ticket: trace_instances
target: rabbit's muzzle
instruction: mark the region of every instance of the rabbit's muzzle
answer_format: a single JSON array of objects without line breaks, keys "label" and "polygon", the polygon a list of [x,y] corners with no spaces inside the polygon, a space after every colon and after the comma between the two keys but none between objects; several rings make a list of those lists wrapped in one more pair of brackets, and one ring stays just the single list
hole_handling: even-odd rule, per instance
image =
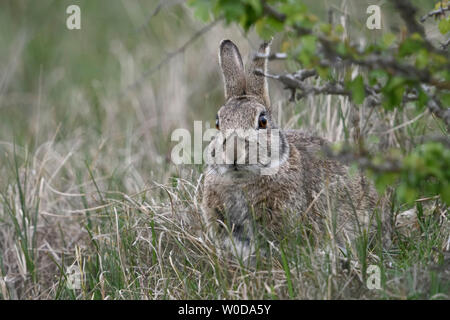
[{"label": "rabbit's muzzle", "polygon": [[237,165],[250,165],[249,152],[250,143],[248,139],[241,137],[240,138],[237,134],[233,134],[223,141],[223,150],[224,163],[228,165],[232,165],[237,170]]},{"label": "rabbit's muzzle", "polygon": [[212,164],[218,166],[221,173],[234,173],[237,171],[246,171],[260,175],[263,168],[269,167],[274,163],[280,163],[280,151],[279,132],[274,130],[249,130],[245,132],[238,130],[228,130],[225,132],[221,132],[216,136],[211,153],[212,159]]}]

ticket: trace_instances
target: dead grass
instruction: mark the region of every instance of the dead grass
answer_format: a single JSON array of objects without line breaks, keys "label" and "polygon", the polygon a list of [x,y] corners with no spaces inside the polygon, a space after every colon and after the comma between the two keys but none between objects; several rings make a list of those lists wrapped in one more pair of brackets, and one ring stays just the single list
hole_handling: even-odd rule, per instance
[{"label": "dead grass", "polygon": [[[446,208],[435,209],[433,199],[424,210],[423,220],[416,222],[418,231],[398,235],[391,251],[376,251],[364,246],[349,259],[341,259],[330,234],[310,234],[308,225],[300,225],[282,239],[262,238],[260,244],[265,253],[257,256],[255,265],[247,265],[218,251],[205,232],[199,206],[202,186],[201,168],[197,166],[176,167],[169,162],[170,132],[177,127],[192,128],[192,120],[212,121],[221,100],[222,91],[216,56],[217,45],[222,38],[232,37],[246,53],[256,42],[251,34],[249,42],[239,30],[218,26],[207,33],[189,50],[172,58],[170,62],[149,78],[141,77],[151,65],[155,65],[167,51],[183,43],[198,26],[182,5],[171,9],[164,9],[136,39],[138,45],[130,46],[123,35],[110,40],[107,61],[118,70],[113,78],[99,70],[89,84],[63,81],[72,69],[64,64],[42,64],[31,78],[31,90],[26,89],[25,80],[30,43],[39,35],[30,31],[11,40],[2,55],[0,86],[0,236],[0,299],[322,299],[417,298],[448,299],[450,290],[449,257],[449,223]],[[428,114],[419,116],[409,109],[390,114],[351,106],[347,99],[327,96],[312,97],[297,103],[285,103],[288,94],[276,83],[271,83],[273,104],[280,107],[278,114],[283,128],[303,128],[335,141],[351,139],[353,133],[352,116],[358,112],[362,134],[374,151],[394,147],[408,148],[411,136],[435,128],[434,119]],[[381,267],[383,289],[368,290],[363,265],[375,264]],[[71,278],[67,268],[72,266],[80,275],[80,289],[70,289]],[[138,7],[127,11],[131,21],[141,21]],[[393,214],[410,208],[411,204],[394,204]],[[183,31],[165,23],[169,18],[184,26]],[[282,72],[286,66],[276,61],[269,67]],[[67,39],[58,48],[65,51],[73,46]],[[158,25],[160,34],[150,34]]]}]

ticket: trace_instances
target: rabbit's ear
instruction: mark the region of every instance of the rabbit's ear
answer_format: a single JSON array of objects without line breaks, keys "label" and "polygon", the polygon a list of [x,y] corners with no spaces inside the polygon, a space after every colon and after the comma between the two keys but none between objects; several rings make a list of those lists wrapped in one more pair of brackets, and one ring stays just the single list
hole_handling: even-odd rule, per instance
[{"label": "rabbit's ear", "polygon": [[264,42],[260,47],[256,55],[249,61],[249,65],[247,69],[247,94],[257,96],[261,98],[264,102],[266,107],[270,109],[270,101],[268,89],[268,85],[267,80],[265,76],[259,74],[255,74],[255,70],[259,70],[266,74],[267,68],[267,64],[268,56],[270,52],[270,45],[271,41],[267,42]]},{"label": "rabbit's ear", "polygon": [[225,98],[228,99],[233,96],[239,96],[245,94],[246,86],[245,72],[241,56],[237,47],[232,41],[228,40],[223,40],[220,45],[219,56],[220,63],[224,79],[225,89]]}]

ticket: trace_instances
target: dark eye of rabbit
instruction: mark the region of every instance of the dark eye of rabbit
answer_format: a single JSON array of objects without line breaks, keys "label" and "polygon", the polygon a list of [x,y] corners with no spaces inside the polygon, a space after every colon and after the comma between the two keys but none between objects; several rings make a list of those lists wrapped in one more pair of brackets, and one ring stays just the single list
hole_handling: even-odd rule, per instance
[{"label": "dark eye of rabbit", "polygon": [[216,120],[215,125],[217,130],[219,130],[220,126],[219,125],[219,118],[217,114],[216,116]]},{"label": "dark eye of rabbit", "polygon": [[267,125],[267,121],[268,123],[265,112],[264,112],[260,114],[258,124],[258,129],[266,129]]}]

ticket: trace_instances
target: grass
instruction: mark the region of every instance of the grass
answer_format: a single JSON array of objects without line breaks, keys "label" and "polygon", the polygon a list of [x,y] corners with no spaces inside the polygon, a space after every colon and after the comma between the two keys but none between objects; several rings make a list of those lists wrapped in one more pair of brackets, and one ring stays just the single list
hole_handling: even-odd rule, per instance
[{"label": "grass", "polygon": [[[53,191],[43,187],[48,179],[44,171],[41,176],[31,164],[35,161],[17,160],[16,180],[11,183],[8,193],[2,193],[2,258],[1,263],[2,279],[2,298],[101,299],[261,299],[313,298],[324,299],[357,298],[448,298],[449,287],[448,259],[441,250],[448,239],[448,225],[425,212],[419,222],[420,228],[408,236],[399,234],[394,249],[380,253],[371,250],[364,239],[358,247],[357,258],[350,261],[341,261],[326,247],[334,245],[328,234],[310,234],[303,225],[278,245],[276,241],[268,244],[269,254],[258,255],[256,267],[248,266],[240,261],[220,254],[204,233],[197,196],[200,187],[199,172],[193,170],[191,179],[174,178],[172,185],[154,185],[134,195],[117,192],[101,192],[93,176],[88,186],[93,190],[91,194],[72,194],[71,197],[84,198],[87,204],[80,209],[64,209],[63,199],[67,197],[66,193],[57,195],[56,199],[51,199]],[[368,264],[377,264],[383,268],[384,289],[372,291],[365,287],[365,269]],[[80,290],[71,290],[68,286],[67,267],[72,265],[82,274]],[[38,207],[43,202],[46,209],[49,202],[53,204],[54,213]]]},{"label": "grass", "polygon": [[[0,77],[0,299],[420,299],[448,299],[450,295],[450,231],[448,211],[435,199],[421,200],[408,204],[393,202],[391,212],[397,215],[415,206],[418,219],[398,227],[391,250],[369,245],[363,236],[354,251],[348,248],[347,256],[339,254],[333,236],[333,217],[329,215],[329,232],[317,233],[309,223],[297,223],[277,239],[265,234],[258,238],[256,262],[253,266],[219,251],[206,233],[200,210],[202,172],[199,166],[176,166],[170,163],[170,134],[175,127],[192,128],[192,120],[212,121],[223,95],[216,60],[217,45],[222,38],[233,37],[245,53],[258,42],[252,33],[246,39],[239,30],[218,25],[182,54],[175,56],[157,72],[145,78],[145,71],[158,64],[167,53],[180,46],[200,27],[184,5],[176,5],[163,9],[141,29],[148,17],[141,12],[152,12],[156,4],[143,1],[125,5],[121,2],[80,1],[85,23],[80,33],[72,33],[57,25],[64,25],[65,2],[44,1],[24,7],[19,0],[0,5],[0,29],[6,45],[0,48],[0,70],[6,70]],[[427,113],[421,116],[412,108],[386,114],[378,110],[355,109],[345,98],[318,96],[294,103],[286,102],[287,93],[275,82],[271,82],[272,98],[283,128],[304,128],[336,142],[352,138],[352,114],[359,111],[363,136],[374,151],[395,147],[408,150],[412,137],[439,131],[437,120]],[[369,290],[366,285],[368,265],[380,266],[382,290]],[[71,269],[81,274],[79,289],[72,289]],[[273,62],[269,68],[280,71],[295,67]],[[26,17],[29,25],[24,28],[9,16]],[[347,11],[350,1],[343,1],[340,11]],[[400,127],[385,134],[379,132],[396,126]],[[92,21],[99,21],[99,27],[93,27]]]}]

